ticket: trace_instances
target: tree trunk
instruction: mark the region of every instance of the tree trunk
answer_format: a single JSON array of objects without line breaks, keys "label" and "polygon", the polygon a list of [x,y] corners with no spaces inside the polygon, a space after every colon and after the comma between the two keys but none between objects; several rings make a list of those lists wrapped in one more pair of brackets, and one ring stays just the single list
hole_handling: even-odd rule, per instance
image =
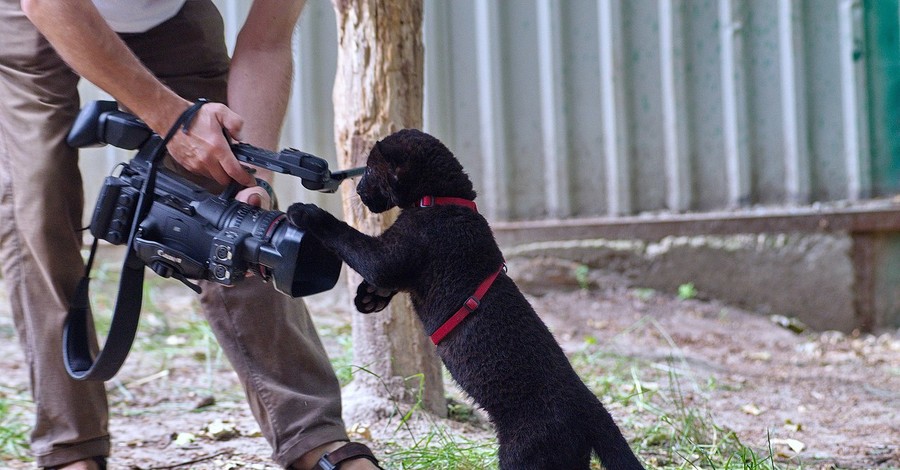
[{"label": "tree trunk", "polygon": [[[424,55],[421,32],[423,8],[422,0],[334,0],[338,31],[338,63],[333,96],[335,115],[335,135],[339,165],[343,168],[363,166],[368,152],[377,140],[403,128],[421,128],[423,119]],[[434,348],[425,334],[406,294],[398,294],[385,310],[368,315],[353,314],[354,363],[366,368],[355,372],[344,401],[345,417],[349,422],[367,422],[394,414],[396,405],[420,403],[427,410],[440,416],[446,416],[441,369]],[[345,185],[341,187],[345,221],[365,233],[376,235],[392,224],[397,214],[395,210],[382,214],[372,214],[361,204],[352,186]],[[348,277],[352,296],[362,278],[354,271]]]}]

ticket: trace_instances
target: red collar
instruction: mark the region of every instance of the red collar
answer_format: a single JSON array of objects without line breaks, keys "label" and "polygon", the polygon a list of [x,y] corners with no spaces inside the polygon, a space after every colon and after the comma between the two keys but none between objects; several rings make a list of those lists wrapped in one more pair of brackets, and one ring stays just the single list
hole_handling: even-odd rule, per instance
[{"label": "red collar", "polygon": [[467,207],[477,212],[477,207],[474,201],[465,198],[449,197],[444,197],[424,196],[420,201],[420,207],[428,207],[436,205],[459,205]]},{"label": "red collar", "polygon": [[502,264],[500,268],[485,279],[477,288],[473,294],[467,299],[459,310],[445,322],[430,336],[433,343],[437,345],[457,326],[471,313],[478,307],[483,296],[489,289],[500,273],[505,270],[505,264]]}]

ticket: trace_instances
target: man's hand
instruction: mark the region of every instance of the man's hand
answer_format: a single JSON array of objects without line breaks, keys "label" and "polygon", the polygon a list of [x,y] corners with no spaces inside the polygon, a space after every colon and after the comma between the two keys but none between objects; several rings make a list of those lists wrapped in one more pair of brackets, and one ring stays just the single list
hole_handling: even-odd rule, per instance
[{"label": "man's hand", "polygon": [[208,177],[223,185],[228,184],[232,179],[244,186],[256,186],[255,178],[245,170],[233,154],[225,134],[236,140],[240,140],[240,132],[243,126],[243,119],[223,104],[219,103],[208,103],[198,110],[186,133],[178,129],[167,147],[173,158],[186,169],[193,173]]}]

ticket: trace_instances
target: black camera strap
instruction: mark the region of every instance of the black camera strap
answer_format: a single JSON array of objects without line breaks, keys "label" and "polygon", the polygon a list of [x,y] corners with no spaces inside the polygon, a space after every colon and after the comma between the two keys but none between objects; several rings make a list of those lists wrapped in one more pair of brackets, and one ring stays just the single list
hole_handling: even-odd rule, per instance
[{"label": "black camera strap", "polygon": [[86,265],[84,277],[79,282],[70,305],[63,332],[63,346],[64,360],[67,371],[72,378],[79,380],[105,381],[113,377],[124,362],[133,342],[139,321],[142,299],[145,264],[137,257],[133,244],[141,222],[151,207],[157,171],[166,152],[166,146],[180,127],[186,133],[198,111],[207,101],[201,98],[182,113],[148,158],[149,169],[140,191],[137,207],[130,232],[111,324],[104,347],[94,356],[92,347],[97,341],[91,318],[89,296],[90,273],[98,242],[95,237]]}]

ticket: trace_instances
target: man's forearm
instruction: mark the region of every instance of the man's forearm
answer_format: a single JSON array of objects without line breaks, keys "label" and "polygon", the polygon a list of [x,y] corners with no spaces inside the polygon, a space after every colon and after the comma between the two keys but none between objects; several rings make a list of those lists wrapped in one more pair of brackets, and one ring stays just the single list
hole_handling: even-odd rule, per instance
[{"label": "man's forearm", "polygon": [[245,123],[241,136],[249,143],[266,148],[277,149],[291,88],[293,55],[291,40],[294,28],[305,1],[255,0],[237,40],[230,68],[228,91],[229,106],[244,117]]},{"label": "man's forearm", "polygon": [[266,148],[277,149],[290,92],[292,72],[292,62],[290,45],[284,50],[258,51],[242,55],[236,50],[229,75],[228,96],[230,107],[245,118],[245,124],[242,130],[242,137],[249,143]]}]

